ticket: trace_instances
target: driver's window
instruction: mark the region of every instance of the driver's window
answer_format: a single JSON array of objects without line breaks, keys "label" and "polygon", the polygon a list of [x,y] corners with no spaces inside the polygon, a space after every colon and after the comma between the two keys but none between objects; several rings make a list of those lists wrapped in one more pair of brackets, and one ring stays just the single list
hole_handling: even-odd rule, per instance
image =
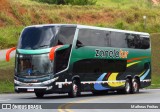
[{"label": "driver's window", "polygon": [[74,27],[61,27],[58,35],[58,45],[72,44],[75,32],[76,28]]}]

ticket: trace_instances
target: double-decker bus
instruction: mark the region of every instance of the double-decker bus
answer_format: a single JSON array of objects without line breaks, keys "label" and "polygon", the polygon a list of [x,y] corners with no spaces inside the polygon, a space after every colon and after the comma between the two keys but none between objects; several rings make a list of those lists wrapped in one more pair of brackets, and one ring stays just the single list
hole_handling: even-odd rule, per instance
[{"label": "double-decker bus", "polygon": [[6,54],[6,58],[9,62],[9,56],[12,51],[16,49],[15,62],[15,73],[14,77],[15,91],[18,92],[34,92],[37,97],[42,97],[46,94],[57,93],[68,93],[70,97],[74,97],[79,96],[82,92],[86,91],[90,91],[95,94],[99,92],[106,91],[111,91],[113,90],[122,93],[135,93],[139,92],[139,89],[149,86],[151,83],[151,54],[150,35],[147,33],[138,32],[122,30],[81,25],[65,24],[48,24],[44,25],[35,25],[26,27],[22,32],[18,43],[17,47],[11,48]]}]

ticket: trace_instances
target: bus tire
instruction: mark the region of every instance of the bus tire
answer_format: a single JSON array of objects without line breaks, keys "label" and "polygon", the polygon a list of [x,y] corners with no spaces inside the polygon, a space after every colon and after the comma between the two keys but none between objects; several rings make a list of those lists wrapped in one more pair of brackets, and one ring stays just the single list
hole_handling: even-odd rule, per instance
[{"label": "bus tire", "polygon": [[36,97],[39,98],[43,98],[44,94],[43,92],[35,92]]},{"label": "bus tire", "polygon": [[138,93],[139,91],[139,85],[140,87],[138,80],[136,79],[134,79],[132,83],[132,93]]},{"label": "bus tire", "polygon": [[127,77],[125,84],[124,93],[126,94],[130,94],[132,90],[132,83]]},{"label": "bus tire", "polygon": [[80,96],[80,86],[79,86],[77,81],[75,80],[72,81],[71,91],[68,93],[69,97],[73,98],[79,96]]}]

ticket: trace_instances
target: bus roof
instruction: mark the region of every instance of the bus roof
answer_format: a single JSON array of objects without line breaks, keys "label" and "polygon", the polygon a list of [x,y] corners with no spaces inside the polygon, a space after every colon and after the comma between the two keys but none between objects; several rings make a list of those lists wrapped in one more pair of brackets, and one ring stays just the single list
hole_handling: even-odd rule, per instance
[{"label": "bus roof", "polygon": [[85,28],[89,29],[104,30],[108,31],[121,32],[127,33],[136,34],[142,35],[149,36],[149,33],[141,32],[131,31],[127,30],[123,30],[110,28],[99,27],[93,26],[82,25],[76,24],[42,24],[38,25],[34,25],[28,26],[25,28],[30,27],[35,27],[50,26],[64,26],[77,27],[79,29],[87,29]]}]

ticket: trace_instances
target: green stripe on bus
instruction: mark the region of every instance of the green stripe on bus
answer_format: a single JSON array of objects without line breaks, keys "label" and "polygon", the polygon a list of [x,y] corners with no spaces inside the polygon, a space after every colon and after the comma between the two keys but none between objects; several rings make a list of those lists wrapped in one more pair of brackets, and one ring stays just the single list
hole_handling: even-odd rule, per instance
[{"label": "green stripe on bus", "polygon": [[33,50],[28,50],[24,49],[26,50],[22,49],[17,49],[17,52],[21,54],[36,54],[49,53],[51,49],[52,48],[48,48],[46,49]]},{"label": "green stripe on bus", "polygon": [[[52,48],[48,48],[44,49],[39,49],[33,50],[21,49],[17,49],[17,52],[21,54],[36,54],[49,53]],[[69,45],[64,45],[64,46],[58,49],[59,50],[61,50],[69,47]]]}]

